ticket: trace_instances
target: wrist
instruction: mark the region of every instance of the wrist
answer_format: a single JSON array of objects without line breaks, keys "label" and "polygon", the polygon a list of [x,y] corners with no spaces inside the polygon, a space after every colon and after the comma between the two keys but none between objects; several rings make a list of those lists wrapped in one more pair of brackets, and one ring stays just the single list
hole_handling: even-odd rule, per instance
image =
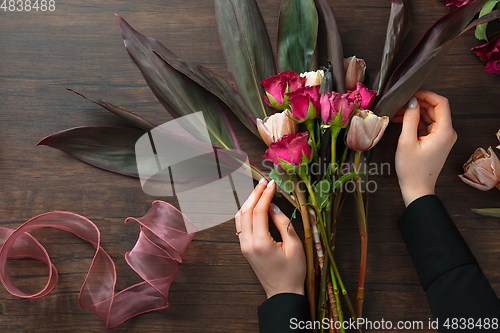
[{"label": "wrist", "polygon": [[401,187],[401,191],[403,200],[406,207],[408,206],[415,200],[426,195],[434,195],[435,193],[434,188],[426,187],[428,188],[409,188],[409,189]]}]

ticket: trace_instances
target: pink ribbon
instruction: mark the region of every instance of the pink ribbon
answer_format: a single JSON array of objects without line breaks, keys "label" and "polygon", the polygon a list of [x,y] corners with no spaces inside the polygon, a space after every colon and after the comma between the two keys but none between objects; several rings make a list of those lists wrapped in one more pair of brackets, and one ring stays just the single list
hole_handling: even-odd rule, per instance
[{"label": "pink ribbon", "polygon": [[[179,267],[177,263],[182,261],[182,257],[189,243],[198,232],[195,226],[178,210],[170,204],[156,200],[149,211],[141,218],[127,218],[125,222],[136,221],[141,225],[140,236],[133,249],[125,254],[125,259],[129,265],[144,281],[129,287],[115,294],[116,274],[115,266],[111,258],[100,245],[100,233],[96,225],[85,217],[69,212],[52,212],[40,215],[26,222],[15,230],[0,227],[0,243],[4,245],[0,250],[0,277],[5,288],[13,295],[24,298],[34,299],[46,296],[55,288],[58,278],[57,270],[51,262],[46,250],[28,231],[39,228],[48,227],[68,231],[90,243],[97,249],[80,292],[79,299],[80,305],[93,311],[105,322],[107,328],[114,328],[130,318],[139,314],[168,307],[168,290]],[[36,259],[50,266],[48,278],[45,288],[34,294],[26,294],[15,286],[8,272],[7,258],[27,257]]]}]

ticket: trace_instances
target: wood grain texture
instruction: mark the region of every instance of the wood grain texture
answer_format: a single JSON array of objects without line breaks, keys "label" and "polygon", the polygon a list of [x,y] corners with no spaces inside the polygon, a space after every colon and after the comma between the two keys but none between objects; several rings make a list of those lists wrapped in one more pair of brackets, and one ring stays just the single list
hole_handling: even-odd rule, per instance
[{"label": "wood grain texture", "polygon": [[[127,216],[142,217],[156,198],[143,193],[138,180],[99,170],[47,147],[35,147],[36,143],[47,135],[70,127],[86,125],[104,125],[125,126],[124,122],[81,97],[66,91],[65,87],[104,99],[159,122],[170,119],[149,89],[124,48],[114,13],[120,14],[138,31],[159,40],[181,57],[199,63],[229,80],[219,42],[212,0],[89,1],[57,0],[55,12],[0,12],[0,173],[2,189],[0,193],[0,226],[14,228],[33,216],[53,210],[70,211],[84,215],[96,223],[102,232],[102,245],[115,260],[118,276],[117,291],[137,282],[139,278],[127,266],[123,256],[135,243],[140,227],[123,223]],[[437,192],[480,263],[496,292],[500,294],[500,221],[472,214],[470,208],[500,207],[500,194],[495,190],[483,193],[462,183],[457,176],[462,170],[462,165],[476,148],[498,145],[494,135],[500,126],[499,98],[500,76],[483,72],[484,64],[468,49],[479,44],[471,31],[458,40],[442,63],[423,86],[447,97],[452,109],[454,126],[459,138],[438,180]],[[239,251],[233,220],[200,233],[189,246],[170,292],[168,309],[141,315],[124,323],[114,332],[258,332],[256,307],[265,300],[265,295],[251,268]],[[394,168],[394,154],[401,125],[392,124],[375,150],[374,163],[390,162],[390,172],[371,178],[377,182],[378,191],[369,198],[369,255],[364,316],[371,320],[420,320],[427,324],[431,314],[410,257],[395,222],[404,209]],[[18,299],[0,288],[0,331],[5,332],[107,332],[103,322],[94,314],[78,305],[78,294],[94,252],[92,246],[65,232],[43,229],[33,233],[48,250],[60,273],[59,284],[52,294],[40,300]],[[330,0],[343,42],[345,56],[355,55],[365,59],[371,74],[375,75],[380,63],[391,0]],[[337,247],[341,271],[351,296],[355,294],[359,265],[359,237],[354,212],[349,204],[342,214]],[[435,0],[413,0],[411,4],[413,27],[396,60],[401,61],[432,23],[447,12],[443,2]],[[46,267],[32,260],[16,260],[8,265],[19,287],[33,291],[45,284]],[[228,114],[244,151],[259,165],[265,148],[234,116]],[[280,4],[279,0],[258,0],[275,51],[276,30]],[[291,211],[284,200],[276,199],[277,203],[290,215]]]}]

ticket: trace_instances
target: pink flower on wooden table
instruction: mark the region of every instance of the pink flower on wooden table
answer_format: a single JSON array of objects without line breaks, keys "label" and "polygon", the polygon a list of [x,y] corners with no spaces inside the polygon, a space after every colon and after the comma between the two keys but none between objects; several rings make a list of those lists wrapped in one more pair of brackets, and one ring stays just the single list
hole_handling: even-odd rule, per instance
[{"label": "pink flower on wooden table", "polygon": [[500,74],[500,35],[494,39],[489,42],[471,49],[482,61],[487,63],[485,67],[485,72]]},{"label": "pink flower on wooden table", "polygon": [[374,147],[380,140],[389,122],[389,118],[385,116],[381,117],[377,116],[373,112],[368,110],[358,109],[353,117],[347,134],[346,143],[348,147],[356,151],[365,151]]},{"label": "pink flower on wooden table", "polygon": [[291,118],[291,113],[288,109],[284,111],[270,116],[263,119],[257,119],[257,127],[260,135],[265,143],[269,146],[273,143],[277,142],[281,138],[285,135],[290,134],[296,134],[298,131],[298,125]]},{"label": "pink flower on wooden table", "polygon": [[264,96],[265,102],[270,106],[278,110],[284,110],[289,106],[287,93],[291,93],[304,86],[306,79],[305,77],[302,77],[298,74],[291,71],[285,71],[260,82],[264,87],[266,91],[266,96]]},{"label": "pink flower on wooden table", "polygon": [[459,176],[465,183],[480,190],[486,191],[496,186],[500,183],[500,161],[490,146],[487,151],[479,147],[463,166],[464,170],[464,174]]},{"label": "pink flower on wooden table", "polygon": [[309,163],[312,158],[312,151],[310,146],[308,143],[308,132],[301,132],[297,134],[289,134],[284,136],[276,142],[270,145],[263,158],[271,161],[285,170],[289,171],[293,171],[302,165]]}]

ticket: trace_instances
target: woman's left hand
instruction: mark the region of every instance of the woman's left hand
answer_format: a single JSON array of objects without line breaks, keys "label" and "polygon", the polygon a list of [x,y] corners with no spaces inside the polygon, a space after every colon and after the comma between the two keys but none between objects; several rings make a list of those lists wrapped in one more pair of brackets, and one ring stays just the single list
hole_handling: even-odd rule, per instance
[{"label": "woman's left hand", "polygon": [[[304,284],[306,273],[306,262],[302,243],[289,219],[276,205],[271,203],[275,190],[275,185],[274,181],[269,182],[261,180],[235,217],[236,228],[240,243],[242,253],[246,257],[256,274],[266,293],[268,298],[279,293],[295,293],[304,295]],[[270,234],[268,224],[268,210],[282,238],[283,242],[276,242]]]}]

